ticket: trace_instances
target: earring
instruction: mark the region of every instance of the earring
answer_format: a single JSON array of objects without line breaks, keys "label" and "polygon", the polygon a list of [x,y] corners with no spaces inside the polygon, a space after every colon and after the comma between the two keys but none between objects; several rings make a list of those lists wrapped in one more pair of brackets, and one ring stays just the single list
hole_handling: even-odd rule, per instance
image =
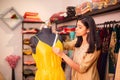
[{"label": "earring", "polygon": [[89,32],[90,31],[87,31],[87,35]]}]

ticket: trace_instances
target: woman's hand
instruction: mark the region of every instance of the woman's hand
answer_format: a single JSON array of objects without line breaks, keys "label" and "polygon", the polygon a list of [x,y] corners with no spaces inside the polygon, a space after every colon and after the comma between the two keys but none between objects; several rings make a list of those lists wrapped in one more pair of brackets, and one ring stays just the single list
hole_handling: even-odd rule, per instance
[{"label": "woman's hand", "polygon": [[54,47],[52,49],[55,54],[62,58],[62,57],[64,53],[62,52],[61,52],[60,48]]}]

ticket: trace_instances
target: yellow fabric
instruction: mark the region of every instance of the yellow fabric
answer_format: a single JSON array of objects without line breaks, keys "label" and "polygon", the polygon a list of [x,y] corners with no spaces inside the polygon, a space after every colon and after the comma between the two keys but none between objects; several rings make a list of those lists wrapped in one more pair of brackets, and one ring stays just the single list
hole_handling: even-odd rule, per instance
[{"label": "yellow fabric", "polygon": [[[36,63],[37,70],[35,76],[35,80],[65,80],[65,77],[64,72],[61,66],[61,61],[63,60],[59,57],[54,53],[53,54],[52,47],[45,43],[39,40],[39,41],[36,47],[36,53],[31,55],[33,56],[33,57]],[[59,47],[62,51],[63,49],[63,48],[62,44],[58,39],[55,45],[55,47]]]}]

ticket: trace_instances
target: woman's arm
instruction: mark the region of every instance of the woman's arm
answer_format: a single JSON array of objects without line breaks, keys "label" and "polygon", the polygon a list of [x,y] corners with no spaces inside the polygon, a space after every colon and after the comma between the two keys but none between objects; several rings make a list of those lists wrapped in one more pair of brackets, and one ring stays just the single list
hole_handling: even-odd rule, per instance
[{"label": "woman's arm", "polygon": [[75,40],[67,41],[63,42],[63,45],[66,50],[74,50],[74,47],[77,40],[77,38],[73,39]]},{"label": "woman's arm", "polygon": [[66,63],[70,66],[77,71],[79,71],[79,64],[76,63],[69,57],[63,52],[61,52],[59,48],[53,47],[53,49],[54,53],[55,53],[62,58],[63,58]]},{"label": "woman's arm", "polygon": [[94,63],[97,58],[98,58],[100,51],[95,51],[94,53],[90,53],[85,56],[83,60],[80,64],[75,63],[73,60],[66,55],[65,54],[64,52],[61,52],[59,48],[54,47],[53,49],[54,53],[55,53],[62,58],[63,58],[66,63],[74,69],[79,72],[82,73],[86,72],[90,66]]}]

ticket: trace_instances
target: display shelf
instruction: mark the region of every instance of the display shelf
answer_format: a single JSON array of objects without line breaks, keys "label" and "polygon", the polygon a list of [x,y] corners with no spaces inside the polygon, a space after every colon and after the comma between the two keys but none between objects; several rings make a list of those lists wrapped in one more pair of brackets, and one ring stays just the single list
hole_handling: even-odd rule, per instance
[{"label": "display shelf", "polygon": [[[36,75],[33,73],[29,74],[23,74],[25,75],[25,79],[31,76],[34,77]],[[29,80],[28,78],[27,80]]]},{"label": "display shelf", "polygon": [[[24,69],[29,69],[30,67],[33,73],[34,71],[34,70],[36,67],[36,63],[35,63],[33,58],[32,55],[32,50],[30,46],[30,41],[29,43],[30,38],[36,34],[37,34],[37,33],[40,29],[41,25],[45,23],[43,22],[37,22],[23,21],[22,24],[22,48],[23,62],[23,79],[24,77],[27,78],[26,75],[25,73],[24,75]],[[32,78],[34,78],[34,75],[32,74],[33,75]],[[29,76],[32,76],[30,75],[26,74]]]},{"label": "display shelf", "polygon": [[[35,77],[35,73],[33,72],[33,70],[30,69],[24,69],[23,76],[24,76],[25,80],[29,80],[29,79],[26,79],[31,76],[33,78]],[[30,78],[31,79],[31,78]],[[33,79],[32,80],[33,80]]]},{"label": "display shelf", "polygon": [[[112,5],[105,8],[100,9],[89,12],[88,12],[82,15],[88,15],[92,16],[100,14],[102,14],[114,11],[119,10],[120,10],[120,3],[119,1],[116,5]],[[57,24],[63,23],[75,20],[79,17],[83,16],[81,15],[77,15],[79,16],[67,17],[63,20],[55,21],[56,25]]]},{"label": "display shelf", "polygon": [[21,23],[46,23],[42,21],[34,21],[36,22],[32,21],[24,21]]},{"label": "display shelf", "polygon": [[35,62],[34,64],[24,64],[24,66],[36,66]]}]

